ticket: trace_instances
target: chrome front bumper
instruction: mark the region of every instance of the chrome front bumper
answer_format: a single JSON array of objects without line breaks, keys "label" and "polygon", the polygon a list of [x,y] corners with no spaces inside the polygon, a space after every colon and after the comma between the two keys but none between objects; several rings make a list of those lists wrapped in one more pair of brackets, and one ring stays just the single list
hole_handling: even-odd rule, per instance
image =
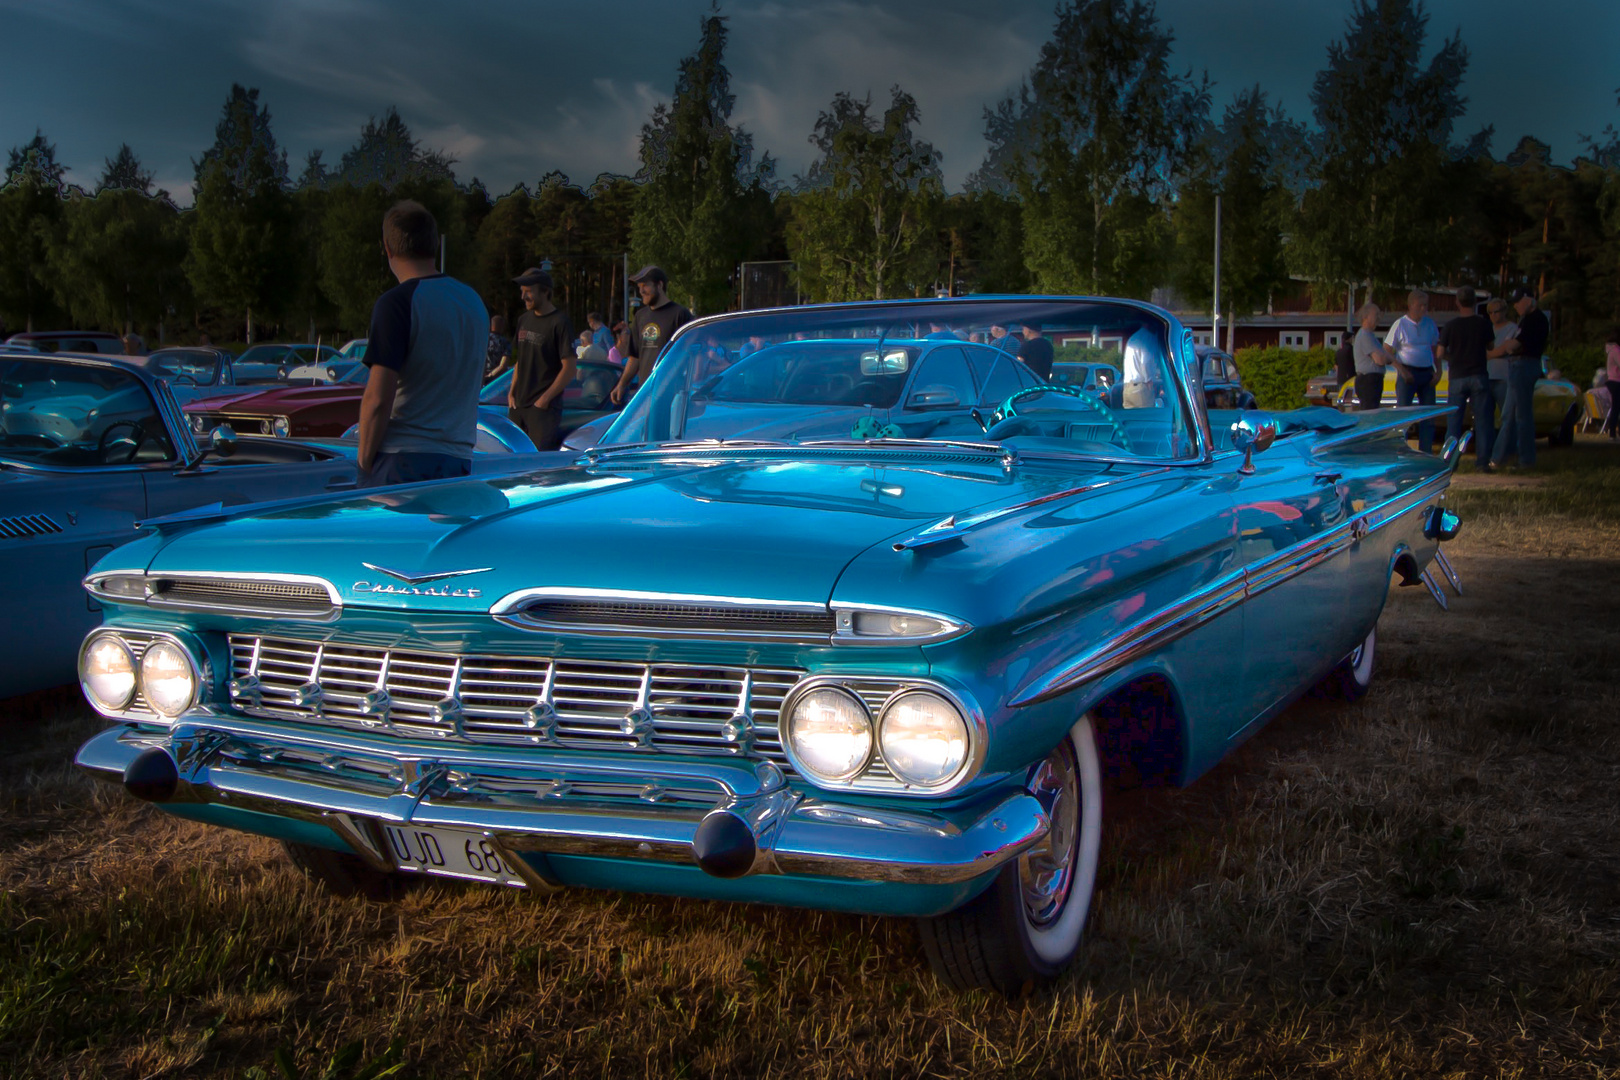
[{"label": "chrome front bumper", "polygon": [[716,878],[771,874],[932,885],[968,882],[996,869],[1042,839],[1050,825],[1044,806],[1022,788],[964,811],[900,810],[831,802],[793,790],[780,770],[769,762],[617,755],[612,753],[440,744],[242,718],[222,710],[199,707],[166,731],[123,726],[102,732],[81,747],[75,762],[89,773],[163,804],[215,804],[327,826],[373,867],[393,869],[378,826],[392,824],[477,830],[505,853],[539,855],[511,861],[532,888],[553,888],[544,855],[581,855],[699,866]]}]

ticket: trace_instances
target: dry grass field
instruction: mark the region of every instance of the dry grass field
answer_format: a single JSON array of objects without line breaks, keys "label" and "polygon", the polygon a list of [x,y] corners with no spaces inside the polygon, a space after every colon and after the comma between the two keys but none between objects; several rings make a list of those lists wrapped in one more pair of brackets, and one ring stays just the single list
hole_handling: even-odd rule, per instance
[{"label": "dry grass field", "polygon": [[433,884],[390,906],[328,898],[289,868],[274,843],[181,823],[76,775],[66,762],[98,721],[68,692],[7,703],[0,723],[0,1074],[39,1077],[687,1076],[1620,1077],[1620,448],[1584,435],[1574,449],[1545,452],[1539,474],[1457,478],[1465,531],[1450,548],[1467,593],[1443,615],[1421,589],[1394,589],[1383,620],[1376,688],[1361,704],[1305,700],[1190,789],[1122,793],[1108,803],[1111,820],[1087,963],[1052,993],[1017,1002],[947,992],[932,978],[908,922],[583,892],[549,898]]}]

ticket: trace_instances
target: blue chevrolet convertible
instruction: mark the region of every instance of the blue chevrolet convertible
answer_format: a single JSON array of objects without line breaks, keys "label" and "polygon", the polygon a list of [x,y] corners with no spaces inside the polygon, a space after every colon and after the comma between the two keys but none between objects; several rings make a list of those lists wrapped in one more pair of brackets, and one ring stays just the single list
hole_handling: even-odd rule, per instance
[{"label": "blue chevrolet convertible", "polygon": [[[1120,778],[1185,785],[1313,687],[1353,699],[1368,690],[1388,582],[1434,585],[1429,566],[1458,525],[1443,505],[1451,464],[1408,447],[1401,433],[1423,410],[1210,411],[1191,337],[1170,313],[1136,302],[1057,298],[976,298],[822,306],[711,317],[685,327],[597,446],[557,468],[172,517],[98,563],[85,583],[107,618],[82,644],[79,676],[90,702],[116,724],[80,749],[79,765],[180,816],[281,839],[292,861],[336,892],[383,898],[427,874],[523,889],[602,888],[914,917],[935,969],[949,985],[1016,991],[1054,979],[1081,950],[1105,822],[1104,786]],[[1119,348],[1121,379],[1101,390],[1038,383],[1014,366],[979,362],[966,337],[1007,324],[1035,328],[1054,342]]]}]

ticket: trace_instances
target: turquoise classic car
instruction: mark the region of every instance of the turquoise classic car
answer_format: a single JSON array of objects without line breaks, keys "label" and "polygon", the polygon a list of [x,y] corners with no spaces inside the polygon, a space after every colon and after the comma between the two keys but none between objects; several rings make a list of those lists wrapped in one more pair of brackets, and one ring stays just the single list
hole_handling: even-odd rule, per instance
[{"label": "turquoise classic car", "polygon": [[[1387,582],[1419,583],[1457,521],[1443,508],[1450,463],[1407,447],[1400,432],[1425,410],[1209,412],[1191,337],[1170,313],[1141,303],[1086,299],[976,298],[824,306],[720,316],[686,326],[598,446],[559,468],[170,517],[95,566],[86,585],[108,616],[81,648],[81,684],[93,705],[117,724],[82,747],[78,764],[179,816],[282,839],[294,863],[336,891],[384,898],[424,874],[530,889],[601,888],[915,917],[936,970],[950,985],[1015,991],[1056,977],[1080,950],[1098,864],[1106,783],[1191,783],[1298,696],[1318,686],[1352,698],[1368,689]],[[965,350],[921,345],[1010,323],[1040,325],[1055,341],[1121,341],[1123,379],[1104,396],[1076,387],[1016,384],[966,431],[954,420],[929,438],[891,428],[885,409],[955,416],[985,390]],[[808,393],[872,406],[839,412],[844,429],[807,438],[730,438],[715,425],[713,357],[809,340],[751,383],[739,424]]]}]

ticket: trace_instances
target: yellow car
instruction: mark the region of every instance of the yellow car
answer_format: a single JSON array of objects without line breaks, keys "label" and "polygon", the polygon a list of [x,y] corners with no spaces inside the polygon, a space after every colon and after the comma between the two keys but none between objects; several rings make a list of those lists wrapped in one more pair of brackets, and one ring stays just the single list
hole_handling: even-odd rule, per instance
[{"label": "yellow car", "polygon": [[[1547,437],[1550,445],[1570,445],[1573,441],[1575,427],[1582,414],[1581,393],[1573,383],[1561,380],[1542,378],[1535,384],[1533,402],[1536,437]],[[1339,389],[1333,400],[1334,406],[1342,411],[1354,411],[1357,406],[1353,380]],[[1396,374],[1392,367],[1385,374],[1381,406],[1396,405]],[[1442,373],[1436,387],[1436,401],[1443,404],[1448,400],[1449,373]],[[1496,402],[1496,421],[1500,424],[1502,402]],[[1467,423],[1472,426],[1471,408]]]}]

